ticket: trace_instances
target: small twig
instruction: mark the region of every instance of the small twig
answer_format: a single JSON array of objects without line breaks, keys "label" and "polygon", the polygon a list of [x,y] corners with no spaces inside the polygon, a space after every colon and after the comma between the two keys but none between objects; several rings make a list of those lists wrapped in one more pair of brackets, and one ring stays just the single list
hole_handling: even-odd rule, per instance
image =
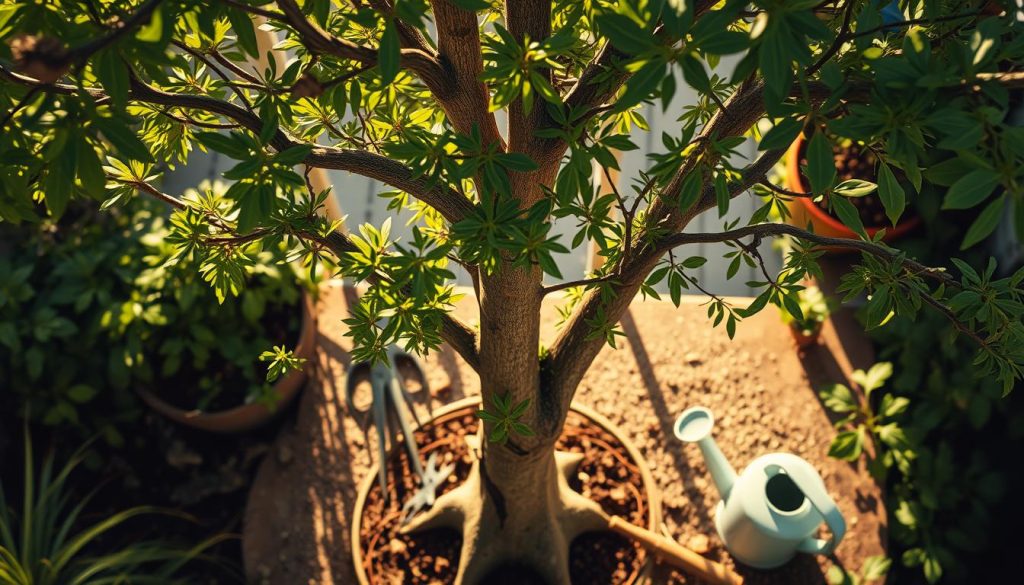
[{"label": "small twig", "polygon": [[226,74],[215,65],[200,52],[189,47],[185,44],[174,40],[173,44],[185,51],[203,63],[213,71],[228,85],[231,90],[239,99],[244,107],[251,113],[255,114],[252,104],[245,95]]},{"label": "small twig", "polygon": [[631,211],[627,209],[626,203],[619,191],[615,182],[612,178],[608,168],[600,164],[608,185],[617,200],[617,204],[623,217],[625,226],[624,237],[624,245],[623,254],[626,256],[630,255],[632,235],[632,227],[633,219]]},{"label": "small twig", "polygon": [[223,56],[216,48],[211,48],[207,53],[216,61],[221,65],[239,77],[247,81],[256,85],[262,85],[262,81],[256,76],[246,71],[232,61]]},{"label": "small twig", "polygon": [[615,274],[609,274],[599,277],[588,278],[570,281],[542,287],[541,292],[542,296],[550,294],[558,291],[581,286],[586,287],[609,281],[616,279],[619,276]]},{"label": "small twig", "polygon": [[885,24],[852,34],[849,34],[841,40],[850,40],[870,35],[887,30],[922,24],[934,24],[964,19],[975,18],[981,15],[980,11],[929,18],[909,19]]},{"label": "small twig", "polygon": [[80,65],[85,63],[93,54],[111,45],[124,36],[150,20],[152,13],[156,10],[163,0],[149,0],[143,4],[132,14],[120,23],[107,34],[94,40],[73,49],[69,53],[73,60]]},{"label": "small twig", "polygon": [[207,122],[200,121],[183,112],[181,118],[171,113],[170,108],[166,108],[158,111],[165,116],[181,124],[188,125],[193,125],[199,127],[211,129],[237,129],[242,127],[238,124]]},{"label": "small twig", "polygon": [[253,6],[234,0],[219,0],[223,3],[248,13],[260,16],[272,20],[287,22],[286,16],[282,13],[276,11],[264,9],[259,7]]},{"label": "small twig", "polygon": [[0,122],[0,131],[6,126],[9,121],[13,119],[17,112],[26,107],[29,103],[36,95],[41,90],[43,86],[32,86],[26,93],[3,118],[2,122]]},{"label": "small twig", "polygon": [[787,189],[776,185],[767,180],[767,178],[762,178],[758,183],[775,192],[788,197],[807,198],[813,198],[817,196],[814,193],[798,192]]},{"label": "small twig", "polygon": [[853,0],[847,0],[844,9],[843,21],[839,32],[835,40],[813,65],[806,70],[805,76],[810,77],[828,62],[838,51],[845,41],[845,38],[849,31],[853,13],[853,9],[858,3]]},{"label": "small twig", "polygon": [[698,243],[710,243],[732,241],[751,236],[766,237],[785,235],[817,244],[821,246],[851,248],[888,260],[899,260],[905,268],[914,273],[929,277],[947,285],[959,287],[959,283],[943,269],[929,267],[902,255],[899,251],[868,241],[856,239],[825,237],[788,224],[776,223],[767,223],[747,226],[723,232],[711,233],[681,233],[663,238],[657,247],[664,251],[682,245]]},{"label": "small twig", "polygon": [[360,67],[352,71],[332,79],[325,82],[321,83],[321,87],[325,91],[338,84],[345,82],[373,68],[375,66],[371,64],[365,64]]}]

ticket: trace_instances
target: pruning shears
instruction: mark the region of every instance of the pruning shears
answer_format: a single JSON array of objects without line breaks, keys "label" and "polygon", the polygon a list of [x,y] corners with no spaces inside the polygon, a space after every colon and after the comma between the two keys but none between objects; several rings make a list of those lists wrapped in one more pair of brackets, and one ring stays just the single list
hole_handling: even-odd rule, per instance
[{"label": "pruning shears", "polygon": [[[406,409],[418,426],[420,422],[413,407],[411,395],[400,372],[399,366],[403,365],[413,372],[413,376],[419,383],[419,389],[416,394],[422,396],[429,407],[429,384],[426,374],[417,358],[395,345],[389,345],[383,360],[372,362],[365,361],[352,363],[346,372],[346,402],[350,413],[364,415],[372,410],[372,420],[377,432],[379,461],[378,481],[385,504],[389,501],[387,486],[387,445],[396,446],[400,432],[406,448],[412,470],[419,480],[419,487],[415,494],[405,502],[402,508],[403,524],[422,509],[431,507],[434,503],[437,489],[454,470],[454,462],[437,468],[437,452],[431,453],[426,468],[423,467],[413,433],[408,423]],[[371,385],[372,401],[370,405],[362,408],[355,402],[355,394],[359,383],[368,377]],[[383,329],[387,329],[387,319],[379,323]]]},{"label": "pruning shears", "polygon": [[[406,446],[413,472],[422,479],[424,473],[417,446],[404,411],[408,410],[416,424],[421,424],[412,405],[412,397],[398,371],[398,364],[408,365],[413,371],[422,388],[417,392],[429,392],[427,377],[416,357],[392,345],[386,351],[385,359],[376,363],[356,362],[349,366],[346,376],[346,402],[350,412],[363,415],[372,410],[372,420],[377,432],[379,461],[378,480],[386,502],[389,496],[386,487],[386,456],[388,439],[395,445],[400,431]],[[368,373],[372,390],[372,403],[360,409],[354,398],[359,382],[366,379]]]}]

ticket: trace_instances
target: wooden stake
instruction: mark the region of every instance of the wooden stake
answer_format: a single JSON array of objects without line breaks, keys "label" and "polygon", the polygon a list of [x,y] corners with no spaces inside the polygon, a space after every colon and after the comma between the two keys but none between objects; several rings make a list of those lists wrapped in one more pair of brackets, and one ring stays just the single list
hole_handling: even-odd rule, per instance
[{"label": "wooden stake", "polygon": [[649,551],[676,568],[698,577],[714,585],[743,585],[743,577],[720,564],[704,557],[668,539],[648,530],[638,527],[617,516],[610,516],[608,525],[610,530],[633,539],[637,541]]}]

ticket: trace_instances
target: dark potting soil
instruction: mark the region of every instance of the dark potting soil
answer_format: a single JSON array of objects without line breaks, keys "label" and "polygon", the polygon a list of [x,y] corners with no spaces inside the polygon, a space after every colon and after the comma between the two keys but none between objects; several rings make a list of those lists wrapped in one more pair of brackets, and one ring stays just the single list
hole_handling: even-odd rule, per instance
[{"label": "dark potting soil", "polygon": [[[368,495],[362,519],[359,545],[363,556],[363,567],[372,584],[433,584],[453,582],[458,568],[462,536],[454,530],[433,530],[411,535],[399,535],[401,504],[416,487],[404,450],[395,449],[391,455],[389,478],[394,478],[397,471],[401,482],[388,481],[389,502],[385,503],[378,485],[374,483]],[[570,412],[563,435],[556,444],[559,450],[584,453],[584,458],[570,486],[599,504],[607,513],[621,516],[640,526],[647,526],[649,513],[640,472],[614,437],[580,415]],[[583,534],[572,542],[570,550],[571,582],[578,585],[632,583],[646,559],[646,552],[637,545],[608,531]],[[454,460],[455,472],[439,490],[439,495],[457,487],[469,473],[472,459],[464,438],[476,432],[478,420],[470,413],[415,432],[421,455],[425,460],[433,450],[438,452],[440,465]],[[507,585],[536,585],[540,580],[525,567],[505,566],[492,572],[486,582]]]},{"label": "dark potting soil", "polygon": [[[217,348],[211,348],[211,355],[205,370],[197,370],[186,360],[175,374],[160,381],[152,390],[162,399],[174,406],[187,410],[198,408],[207,412],[227,410],[247,403],[250,398],[249,394],[254,382],[236,365],[218,357]],[[282,345],[293,350],[298,342],[302,319],[302,299],[297,304],[276,303],[268,304],[260,321],[261,335],[265,342],[259,345],[268,350],[275,345]],[[257,380],[262,382],[268,364],[259,361],[258,355],[252,355],[253,370],[262,377]],[[212,397],[207,390],[200,388],[199,380],[204,377],[215,378],[216,392]]]},{"label": "dark potting soil", "polygon": [[[851,179],[857,179],[877,183],[877,158],[871,151],[856,144],[845,146],[833,144],[834,159],[839,182]],[[880,199],[876,191],[868,195],[861,197],[852,197],[847,199],[857,208],[861,220],[865,227],[891,227]],[[821,200],[814,203],[825,213],[830,213],[826,200]],[[801,152],[801,166],[806,165],[806,141]],[[899,169],[894,169],[897,179],[903,181],[904,175]],[[808,191],[806,178],[802,176],[804,191]]]}]

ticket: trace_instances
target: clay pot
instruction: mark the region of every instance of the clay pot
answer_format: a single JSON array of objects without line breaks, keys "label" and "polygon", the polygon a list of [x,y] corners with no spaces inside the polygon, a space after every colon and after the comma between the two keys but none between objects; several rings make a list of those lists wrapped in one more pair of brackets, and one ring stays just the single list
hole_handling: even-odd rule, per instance
[{"label": "clay pot", "polygon": [[790,332],[799,350],[800,349],[806,349],[818,343],[823,325],[819,323],[811,333],[808,333],[792,324],[789,326]]},{"label": "clay pot", "polygon": [[[860,239],[857,235],[839,220],[817,206],[809,197],[793,197],[788,205],[791,216],[788,223],[802,229],[810,223],[815,234],[827,237],[851,239]],[[799,162],[806,139],[801,132],[789,149],[786,156],[786,167],[785,186],[788,190],[805,193],[810,191],[801,174]],[[921,219],[915,215],[901,221],[895,226],[864,226],[868,236],[873,237],[881,229],[887,229],[883,241],[890,242],[898,239],[917,227]],[[830,251],[852,252],[849,249],[829,247]]]},{"label": "clay pot", "polygon": [[303,293],[301,302],[302,320],[298,342],[294,351],[296,356],[307,359],[304,369],[291,372],[276,381],[273,388],[277,398],[273,407],[256,403],[243,405],[223,411],[209,412],[182,409],[165,401],[155,394],[145,389],[138,390],[139,396],[150,408],[171,420],[180,424],[205,431],[220,433],[235,433],[247,431],[264,425],[281,412],[292,402],[304,385],[307,377],[306,369],[310,367],[315,355],[317,329],[315,307],[309,295]]},{"label": "clay pot", "polygon": [[[589,408],[578,404],[573,404],[569,409],[586,418],[611,435],[622,445],[628,457],[637,467],[641,476],[648,509],[648,530],[660,533],[662,520],[661,495],[648,467],[640,452],[632,442],[619,428],[606,418]],[[361,526],[366,502],[371,489],[376,484],[379,462],[375,462],[360,485],[353,513],[352,528],[350,533],[353,563],[359,585],[371,585],[363,565],[362,551],[360,543]],[[479,409],[480,395],[463,398],[436,411],[432,419],[424,422],[423,426],[442,423],[450,419],[462,417]],[[650,565],[648,562],[631,581],[625,585],[642,580]]]}]

